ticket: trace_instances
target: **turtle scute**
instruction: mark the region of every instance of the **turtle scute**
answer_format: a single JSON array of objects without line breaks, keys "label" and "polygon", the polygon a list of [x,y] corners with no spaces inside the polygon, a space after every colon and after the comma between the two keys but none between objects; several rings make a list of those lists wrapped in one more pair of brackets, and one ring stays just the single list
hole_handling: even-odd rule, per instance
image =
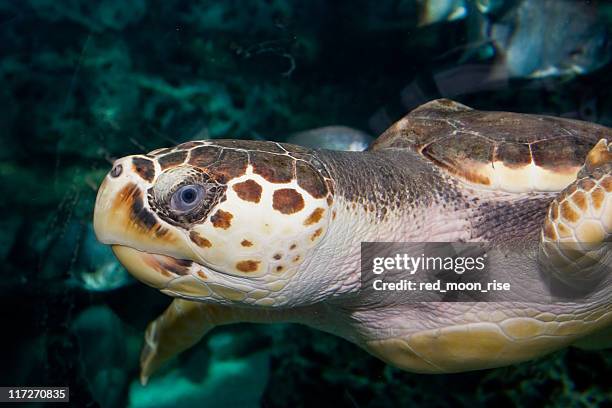
[{"label": "turtle scute", "polygon": [[479,111],[453,101],[442,99],[430,102],[417,108],[393,125],[370,146],[369,151],[388,149],[407,149],[421,156],[459,180],[475,187],[511,192],[560,191],[575,180],[588,152],[601,137],[612,139],[612,131],[606,127],[579,121],[547,116],[506,112]]}]

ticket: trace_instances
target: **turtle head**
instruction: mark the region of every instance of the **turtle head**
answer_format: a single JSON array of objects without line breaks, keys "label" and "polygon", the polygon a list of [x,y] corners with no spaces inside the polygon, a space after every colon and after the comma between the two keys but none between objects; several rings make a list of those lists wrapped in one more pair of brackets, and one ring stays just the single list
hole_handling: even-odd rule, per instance
[{"label": "turtle head", "polygon": [[170,149],[160,149],[145,155],[128,156],[117,160],[99,188],[94,215],[94,227],[99,241],[110,245],[121,263],[138,279],[171,295],[191,299],[229,301],[267,305],[278,304],[283,290],[325,235],[331,221],[332,185],[326,170],[310,151],[299,147],[267,142],[217,140],[206,142],[189,142]]}]

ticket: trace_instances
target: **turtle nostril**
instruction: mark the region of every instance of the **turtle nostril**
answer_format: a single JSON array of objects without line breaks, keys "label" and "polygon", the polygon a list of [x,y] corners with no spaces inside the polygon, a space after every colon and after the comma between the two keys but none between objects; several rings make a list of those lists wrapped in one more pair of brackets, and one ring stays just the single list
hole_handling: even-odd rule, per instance
[{"label": "turtle nostril", "polygon": [[111,169],[110,173],[111,177],[115,178],[121,175],[123,169],[121,164],[117,164]]}]

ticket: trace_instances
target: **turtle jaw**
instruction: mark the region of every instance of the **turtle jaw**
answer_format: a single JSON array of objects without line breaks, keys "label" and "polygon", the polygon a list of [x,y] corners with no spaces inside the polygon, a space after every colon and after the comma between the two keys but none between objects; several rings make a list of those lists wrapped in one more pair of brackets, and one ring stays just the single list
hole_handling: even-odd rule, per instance
[{"label": "turtle jaw", "polygon": [[123,172],[117,176],[113,176],[113,169],[105,179],[99,189],[96,200],[93,220],[94,230],[97,238],[102,244],[124,246],[151,253],[161,254],[178,259],[198,259],[191,247],[176,229],[161,220],[151,209],[148,202],[146,192],[150,185],[139,179],[128,168],[131,160],[129,156],[116,162],[114,169],[123,164]]},{"label": "turtle jaw", "polygon": [[112,245],[111,247],[115,255],[120,262],[129,272],[136,279],[172,297],[179,297],[191,300],[210,302],[214,303],[225,300],[232,301],[240,301],[245,298],[245,294],[238,290],[230,288],[222,284],[223,273],[190,260],[179,259],[164,255],[145,252],[126,246],[118,245]]},{"label": "turtle jaw", "polygon": [[112,245],[111,247],[118,260],[131,275],[138,280],[148,285],[157,289],[164,289],[171,280],[181,275],[188,274],[191,266],[191,261],[183,261],[167,256],[140,251],[130,247],[121,245]]},{"label": "turtle jaw", "polygon": [[188,297],[197,298],[201,300],[210,297],[211,292],[206,286],[210,280],[216,280],[211,276],[215,271],[190,260],[179,259],[168,256],[141,251],[127,246],[119,245],[111,245],[112,250],[119,261],[134,278],[168,295],[175,296],[179,293],[184,294]]},{"label": "turtle jaw", "polygon": [[169,256],[140,251],[130,247],[121,245],[112,245],[111,247],[115,255],[123,266],[137,279],[169,296],[208,303],[232,304],[258,301],[259,298],[251,296],[253,291],[258,288],[252,288],[247,285],[234,285],[231,280],[227,280],[227,275],[221,272],[190,260],[177,259]]}]

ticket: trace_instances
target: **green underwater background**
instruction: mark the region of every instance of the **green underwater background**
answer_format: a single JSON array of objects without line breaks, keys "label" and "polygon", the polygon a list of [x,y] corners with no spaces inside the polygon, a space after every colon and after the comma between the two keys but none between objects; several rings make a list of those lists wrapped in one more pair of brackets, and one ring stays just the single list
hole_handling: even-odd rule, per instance
[{"label": "green underwater background", "polygon": [[[527,21],[513,10],[550,3],[546,0],[496,2],[472,0],[427,1],[151,0],[0,0],[0,210],[0,322],[0,386],[69,386],[71,407],[372,407],[401,406],[466,407],[490,406],[587,407],[612,405],[612,352],[566,349],[541,359],[509,367],[451,375],[417,375],[392,368],[342,339],[303,326],[242,324],[217,328],[196,347],[182,354],[143,388],[138,382],[138,357],[146,324],[160,314],[171,299],[132,279],[116,261],[110,249],[96,241],[91,223],[96,190],[115,158],[198,139],[223,138],[288,141],[296,132],[328,125],[346,125],[375,137],[417,105],[444,96],[477,108],[565,116],[612,126],[612,76],[608,30],[612,25],[612,3],[604,1],[570,1],[597,19],[584,34],[570,37],[581,29],[575,24],[540,22]],[[505,22],[514,37],[481,36],[493,26],[490,22]],[[424,10],[431,2],[445,6],[434,22],[424,21]],[[560,37],[571,47],[566,56],[561,46],[546,46]]]}]

